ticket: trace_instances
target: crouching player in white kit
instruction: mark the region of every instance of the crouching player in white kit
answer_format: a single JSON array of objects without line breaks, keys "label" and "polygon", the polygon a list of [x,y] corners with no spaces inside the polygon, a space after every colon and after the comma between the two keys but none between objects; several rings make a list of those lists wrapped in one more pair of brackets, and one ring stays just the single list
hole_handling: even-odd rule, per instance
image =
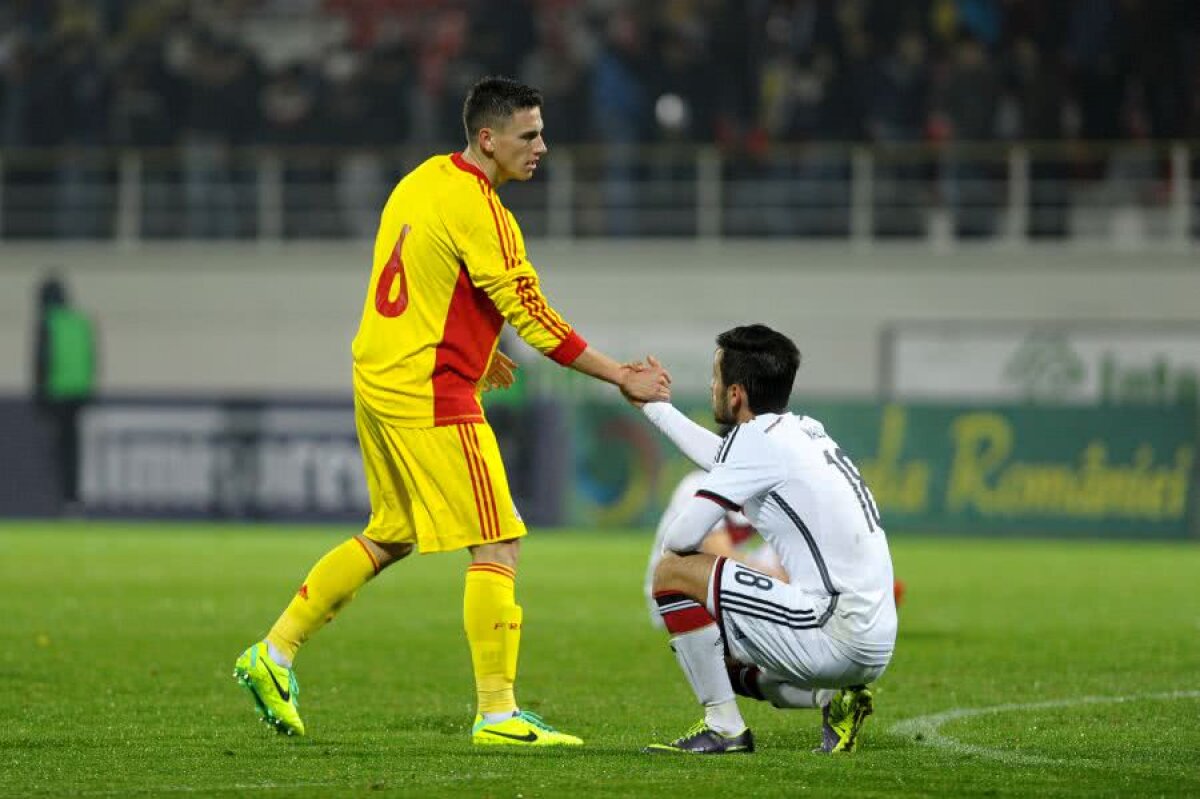
[{"label": "crouching player in white kit", "polygon": [[[757,532],[744,515],[737,511],[727,510],[700,544],[699,551],[741,562],[755,570],[788,583],[789,579],[773,549],[759,537]],[[688,504],[707,476],[707,471],[697,469],[686,474],[675,488],[659,521],[649,557],[643,587],[652,626],[662,629],[664,625],[654,595],[654,575],[664,554],[664,541],[666,532],[674,518]],[[905,585],[898,577],[893,584],[894,601],[898,612],[907,589]],[[716,433],[722,438],[733,429],[733,425],[720,425]]]},{"label": "crouching player in white kit", "polygon": [[[711,386],[715,420],[737,426],[723,439],[694,423],[668,403],[645,403],[644,414],[708,475],[665,532],[664,555],[654,574],[654,596],[681,667],[705,711],[705,718],[676,741],[648,746],[646,751],[715,754],[754,751],[754,742],[736,704],[734,691],[787,708],[822,708],[822,752],[853,751],[873,701],[868,685],[882,674],[892,655],[897,629],[892,566],[886,539],[872,495],[849,457],[813,418],[789,413],[786,407],[801,355],[789,338],[760,324],[735,328],[718,336]],[[726,559],[697,551],[718,518],[730,509],[742,511],[779,557],[788,582]]]},{"label": "crouching player in white kit", "polygon": [[[771,547],[757,539],[757,532],[742,513],[730,510],[725,512],[706,536],[698,549],[708,554],[725,557],[745,564],[758,571],[786,581],[787,577]],[[654,575],[663,556],[665,534],[674,518],[690,501],[707,476],[707,471],[695,470],[684,476],[676,487],[658,524],[648,560],[644,583],[644,592],[648,605],[652,625],[662,629],[663,623],[654,594]],[[727,434],[733,427],[722,425],[719,435]]]}]

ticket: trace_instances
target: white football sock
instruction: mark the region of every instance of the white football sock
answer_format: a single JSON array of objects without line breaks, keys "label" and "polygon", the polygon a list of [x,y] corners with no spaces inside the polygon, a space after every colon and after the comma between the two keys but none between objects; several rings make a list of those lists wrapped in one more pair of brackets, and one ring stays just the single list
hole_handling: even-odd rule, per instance
[{"label": "white football sock", "polygon": [[273,662],[280,666],[291,669],[292,661],[284,654],[280,651],[269,641],[267,641],[268,654]]},{"label": "white football sock", "polygon": [[747,728],[735,701],[735,696],[725,667],[723,647],[716,624],[710,624],[702,628],[673,636],[670,641],[671,647],[696,696],[705,709],[705,719],[709,727],[715,731],[727,736],[738,735]]},{"label": "white football sock", "polygon": [[513,717],[519,715],[519,708],[511,711],[491,712],[481,714],[484,723],[488,725],[501,722]]}]

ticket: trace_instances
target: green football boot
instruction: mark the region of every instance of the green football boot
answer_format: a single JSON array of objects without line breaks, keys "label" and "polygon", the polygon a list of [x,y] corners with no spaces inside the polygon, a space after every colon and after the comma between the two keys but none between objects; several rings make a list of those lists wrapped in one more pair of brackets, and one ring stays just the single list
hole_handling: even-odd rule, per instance
[{"label": "green football boot", "polygon": [[826,706],[822,707],[822,745],[815,751],[827,753],[854,752],[866,718],[874,712],[872,691],[865,686],[861,685],[841,689]]},{"label": "green football boot", "polygon": [[266,641],[261,641],[246,649],[235,663],[233,677],[249,691],[264,722],[281,734],[303,736],[306,730],[298,712],[298,701],[299,687],[293,670],[274,663],[269,655]]}]

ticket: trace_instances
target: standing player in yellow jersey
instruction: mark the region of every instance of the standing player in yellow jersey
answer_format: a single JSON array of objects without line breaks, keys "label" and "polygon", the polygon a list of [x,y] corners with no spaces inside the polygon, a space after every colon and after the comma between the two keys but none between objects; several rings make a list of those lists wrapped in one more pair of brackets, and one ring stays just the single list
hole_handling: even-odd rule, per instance
[{"label": "standing player in yellow jersey", "polygon": [[423,553],[468,549],[471,557],[465,580],[464,623],[476,679],[478,710],[471,737],[476,744],[532,746],[581,744],[580,738],[557,731],[535,715],[520,710],[513,695],[523,614],[513,595],[520,541],[527,531],[512,501],[496,439],[480,408],[481,389],[511,382],[513,363],[496,349],[500,331],[507,320],[525,341],[560,364],[615,385],[631,400],[666,400],[670,377],[659,367],[625,367],[592,347],[546,302],[516,222],[495,193],[508,180],[530,180],[547,148],[542,135],[541,96],[536,90],[504,78],[485,78],[472,88],[463,107],[468,146],[460,153],[430,158],[402,179],[383,208],[361,323],[352,348],[357,430],[371,499],[371,518],[364,531],[321,557],[264,640],[249,647],[237,660],[234,676],[249,689],[263,718],[280,732],[302,735],[305,729],[297,710],[298,687],[291,666],[299,647],[338,612],[366,582],[416,549]]}]

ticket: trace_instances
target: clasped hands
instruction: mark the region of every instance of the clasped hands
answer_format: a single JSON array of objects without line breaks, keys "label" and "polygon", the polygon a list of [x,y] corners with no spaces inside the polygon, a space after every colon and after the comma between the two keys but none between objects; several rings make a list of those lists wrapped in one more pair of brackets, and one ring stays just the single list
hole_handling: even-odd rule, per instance
[{"label": "clasped hands", "polygon": [[620,381],[618,385],[623,396],[636,407],[641,407],[645,402],[662,401],[669,401],[671,396],[670,391],[671,375],[654,356],[648,355],[645,361],[630,362],[622,365]]},{"label": "clasped hands", "polygon": [[[671,375],[654,356],[647,356],[646,360],[621,364],[618,386],[623,396],[632,404],[639,407],[646,402],[670,400]],[[496,349],[479,384],[481,392],[508,388],[515,381],[516,362],[500,351]]]}]

